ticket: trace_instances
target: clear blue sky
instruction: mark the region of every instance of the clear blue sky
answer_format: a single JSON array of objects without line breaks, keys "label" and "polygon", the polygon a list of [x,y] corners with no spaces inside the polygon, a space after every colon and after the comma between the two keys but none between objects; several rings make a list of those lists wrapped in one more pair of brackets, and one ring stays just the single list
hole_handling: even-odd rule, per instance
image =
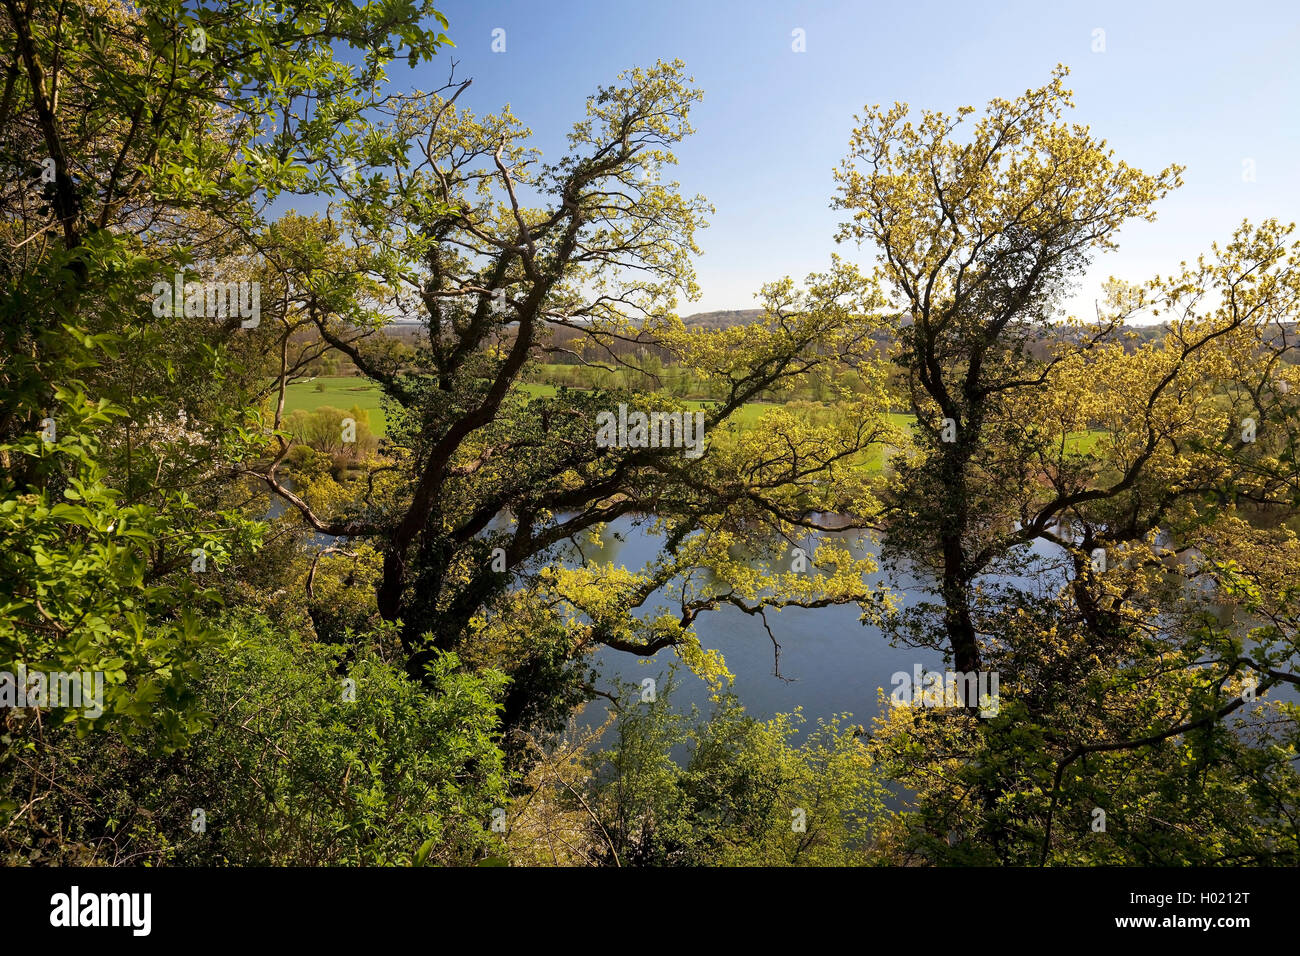
[{"label": "clear blue sky", "polygon": [[[1119,250],[1100,259],[1073,302],[1088,314],[1098,283],[1110,274],[1134,281],[1168,271],[1227,236],[1242,217],[1300,220],[1300,3],[1026,2],[990,4],[959,2],[685,2],[621,3],[614,0],[442,0],[460,76],[475,80],[461,101],[482,113],[508,102],[547,156],[558,156],[571,123],[583,116],[586,95],[627,67],[681,56],[706,96],[691,118],[697,133],[678,150],[680,165],[665,175],[679,180],[685,193],[703,193],[718,209],[699,241],[704,253],[697,264],[702,298],[681,312],[750,307],[762,282],[824,268],[835,250],[832,170],[845,154],[853,114],[869,103],[905,102],[946,111],[1042,85],[1057,62],[1069,66],[1077,119],[1108,140],[1119,157],[1152,172],[1173,161],[1186,166],[1186,185],[1161,203],[1157,223],[1126,227]],[[443,54],[415,71],[414,84],[427,89],[441,84],[449,64]],[[491,52],[493,28],[506,30],[506,53]],[[791,51],[793,29],[805,30],[807,52]],[[413,81],[406,67],[394,67],[393,80],[404,86]],[[846,244],[838,251],[865,264],[866,253]],[[1242,181],[1245,159],[1255,160],[1256,181]],[[1105,30],[1105,52],[1092,52],[1096,28]]]}]

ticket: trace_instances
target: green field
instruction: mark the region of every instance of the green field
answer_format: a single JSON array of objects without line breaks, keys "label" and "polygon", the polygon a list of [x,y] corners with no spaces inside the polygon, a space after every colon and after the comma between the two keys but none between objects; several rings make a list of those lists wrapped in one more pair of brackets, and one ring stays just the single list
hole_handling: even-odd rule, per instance
[{"label": "green field", "polygon": [[[778,407],[777,403],[759,402],[744,403],[731,419],[744,428],[753,427],[767,410]],[[516,386],[531,398],[552,397],[556,394],[557,387],[547,384],[521,384]],[[686,408],[693,410],[701,410],[720,404],[716,401],[692,400],[684,400],[683,403]],[[894,424],[904,424],[911,421],[911,416],[891,414],[889,417]]]},{"label": "green field", "polygon": [[[356,377],[319,377],[309,381],[292,384],[285,391],[285,415],[297,410],[310,410],[325,406],[348,410],[355,406],[368,412],[371,429],[377,435],[385,434],[386,421],[380,405],[382,394],[378,387],[364,378]],[[318,392],[317,385],[324,387]]]},{"label": "green field", "polygon": [[[381,393],[377,386],[360,377],[321,377],[312,380],[291,385],[286,389],[285,410],[287,414],[299,409],[309,410],[324,406],[349,409],[355,406],[369,412],[372,431],[379,436],[385,434],[386,422],[380,405]],[[744,404],[732,418],[741,428],[753,427],[766,411],[777,406],[770,403],[753,403]],[[1101,431],[1070,435],[1068,441],[1072,451],[1089,452],[1101,437]],[[556,393],[556,387],[548,384],[522,384],[515,386],[530,398],[551,397]],[[895,427],[910,428],[913,416],[891,413],[887,416]],[[718,403],[693,400],[684,403],[689,409],[698,410]],[[879,451],[872,454],[872,465],[879,465]]]},{"label": "green field", "polygon": [[[386,421],[380,406],[381,393],[377,386],[360,377],[319,377],[309,381],[292,384],[286,389],[285,413],[289,414],[298,409],[310,410],[324,406],[349,409],[355,406],[369,412],[372,431],[379,435],[385,434]],[[748,403],[740,408],[733,418],[741,427],[753,427],[766,410],[778,406],[768,403]],[[557,390],[555,386],[544,384],[521,384],[516,386],[530,398],[553,397]],[[684,403],[689,409],[698,410],[718,403],[693,400]],[[898,421],[908,421],[908,416],[890,416]]]}]

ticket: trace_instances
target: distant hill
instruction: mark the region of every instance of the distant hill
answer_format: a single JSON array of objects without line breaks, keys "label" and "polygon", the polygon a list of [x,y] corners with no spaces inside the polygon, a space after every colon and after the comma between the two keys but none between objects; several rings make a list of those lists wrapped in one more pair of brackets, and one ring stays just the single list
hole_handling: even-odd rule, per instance
[{"label": "distant hill", "polygon": [[687,327],[717,329],[750,324],[762,314],[762,309],[741,309],[704,312],[697,313],[684,317],[682,321]]}]

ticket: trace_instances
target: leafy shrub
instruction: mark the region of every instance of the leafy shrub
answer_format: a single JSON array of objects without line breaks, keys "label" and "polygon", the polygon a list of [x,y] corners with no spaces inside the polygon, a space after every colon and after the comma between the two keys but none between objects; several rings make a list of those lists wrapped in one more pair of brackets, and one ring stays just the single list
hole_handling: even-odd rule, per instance
[{"label": "leafy shrub", "polygon": [[[286,416],[283,428],[302,442],[319,451],[332,455],[350,458],[360,458],[374,452],[378,446],[378,439],[371,430],[368,411],[355,406],[347,410],[325,405],[312,409],[298,409]],[[344,424],[350,418],[355,424],[354,441],[344,441]]]},{"label": "leafy shrub", "polygon": [[[624,705],[615,723],[613,745],[582,760],[585,779],[566,780],[560,788],[548,785],[566,774],[565,760],[533,773],[544,787],[535,814],[548,816],[544,829],[555,833],[554,803],[568,810],[570,843],[577,829],[582,860],[593,863],[626,865],[823,866],[876,863],[875,830],[890,815],[884,804],[886,792],[858,734],[836,718],[821,722],[798,741],[802,717],[798,712],[760,721],[748,716],[733,695],[721,696],[710,719],[699,721],[671,709],[671,680],[652,703]],[[526,833],[539,829],[521,813],[516,831]]]},{"label": "leafy shrub", "polygon": [[[208,713],[208,727],[187,749],[158,760],[150,755],[148,743],[104,734],[78,739],[66,730],[52,730],[35,747],[6,756],[0,802],[3,859],[10,863],[152,863],[264,865],[468,864],[493,852],[492,809],[506,801],[501,756],[493,741],[503,677],[491,672],[471,676],[452,654],[434,659],[427,691],[364,644],[356,648],[346,676],[355,683],[355,700],[346,700],[337,649],[305,643],[259,619],[225,622],[231,638],[227,652],[207,657],[198,698]],[[196,811],[202,811],[206,831],[195,833]]]}]

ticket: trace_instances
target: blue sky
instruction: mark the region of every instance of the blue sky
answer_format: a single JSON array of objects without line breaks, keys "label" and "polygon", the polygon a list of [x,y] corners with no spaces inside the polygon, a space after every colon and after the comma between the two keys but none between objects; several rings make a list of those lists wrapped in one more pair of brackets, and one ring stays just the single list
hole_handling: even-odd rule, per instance
[{"label": "blue sky", "polygon": [[[840,215],[828,207],[834,190],[831,172],[845,154],[853,115],[868,103],[908,102],[915,108],[953,109],[1041,86],[1056,63],[1068,65],[1077,108],[1073,117],[1107,140],[1120,158],[1152,172],[1174,161],[1186,166],[1185,186],[1161,202],[1155,224],[1132,224],[1120,234],[1121,249],[1098,260],[1072,304],[1089,315],[1099,283],[1111,274],[1135,282],[1174,268],[1226,237],[1242,218],[1300,220],[1300,5],[1291,2],[1211,3],[1004,3],[750,2],[443,0],[460,76],[475,80],[461,102],[483,113],[509,102],[547,157],[561,154],[568,129],[583,116],[586,95],[627,67],[681,56],[706,96],[691,117],[697,133],[678,150],[680,166],[664,173],[690,194],[700,192],[718,208],[699,240],[704,253],[697,263],[702,298],[680,312],[752,307],[762,282],[824,268],[834,250],[866,265],[868,252],[832,240]],[[399,86],[436,87],[445,79],[448,61],[442,54],[413,72],[395,66],[392,77]],[[506,30],[506,53],[492,53],[492,30]],[[791,32],[805,30],[807,52],[792,52]],[[1105,30],[1105,52],[1093,52],[1095,29]],[[1243,181],[1243,161],[1254,160],[1255,181]]]}]

